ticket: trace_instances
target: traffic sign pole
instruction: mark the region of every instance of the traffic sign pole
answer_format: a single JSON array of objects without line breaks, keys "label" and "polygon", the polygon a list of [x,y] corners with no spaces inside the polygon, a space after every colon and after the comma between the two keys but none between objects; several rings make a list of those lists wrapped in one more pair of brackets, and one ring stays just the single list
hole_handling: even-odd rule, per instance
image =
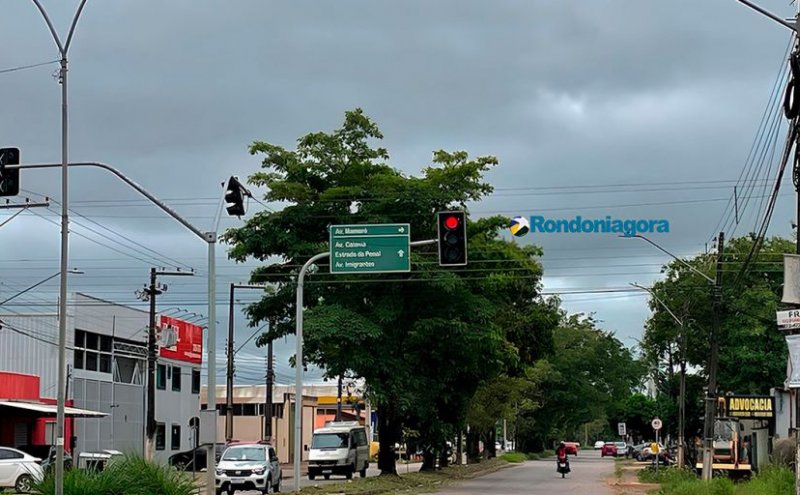
[{"label": "traffic sign pole", "polygon": [[[300,492],[300,467],[302,459],[302,412],[303,390],[303,309],[304,300],[303,296],[305,275],[309,267],[318,260],[331,256],[332,252],[324,252],[311,257],[303,266],[298,274],[296,300],[296,355],[295,360],[296,376],[295,399],[295,428],[293,465],[295,492]],[[435,244],[437,239],[418,241],[408,243],[408,247]],[[331,235],[333,239],[333,229],[337,227],[343,228],[346,226],[332,226]],[[377,273],[374,271],[368,270],[360,273]],[[399,229],[401,224],[394,224]],[[406,254],[410,250],[406,249]]]}]

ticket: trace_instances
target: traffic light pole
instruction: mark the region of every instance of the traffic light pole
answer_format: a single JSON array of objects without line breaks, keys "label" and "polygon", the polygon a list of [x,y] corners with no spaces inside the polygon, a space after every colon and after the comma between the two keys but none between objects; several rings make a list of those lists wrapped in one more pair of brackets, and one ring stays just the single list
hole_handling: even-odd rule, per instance
[{"label": "traffic light pole", "polygon": [[[208,369],[207,400],[208,410],[216,411],[216,296],[215,278],[216,274],[215,251],[217,236],[216,232],[205,232],[199,229],[145,189],[114,167],[103,163],[95,162],[81,162],[77,163],[69,163],[68,167],[82,167],[99,168],[111,173],[135,190],[208,244],[208,318],[207,347]],[[207,466],[206,495],[215,495],[215,440],[209,448]],[[6,169],[39,169],[60,168],[63,164],[31,164],[27,165],[7,165]],[[64,333],[59,335],[59,357],[65,357],[66,349],[65,339],[66,333],[64,326]],[[62,469],[61,482],[63,488],[63,449],[57,449],[57,455],[61,455],[61,460],[57,459],[56,468],[56,474]],[[60,309],[65,312],[65,297],[62,297]],[[63,444],[63,429],[59,429],[57,433]],[[211,428],[216,439],[217,432],[215,423]],[[56,490],[56,495],[62,495],[63,491]],[[59,401],[60,406],[59,411],[63,411],[63,404]],[[58,489],[59,478],[57,474],[56,481]],[[59,375],[64,370],[59,366]],[[62,380],[66,381],[66,377],[62,376]],[[63,415],[57,416],[63,420]]]},{"label": "traffic light pole", "polygon": [[[300,492],[300,467],[302,460],[302,421],[303,399],[303,304],[304,280],[307,271],[311,265],[320,260],[330,256],[330,252],[324,252],[313,256],[304,264],[298,273],[296,299],[296,347],[295,366],[296,370],[295,403],[294,463],[293,469],[295,492]],[[434,244],[438,243],[437,239],[410,242],[409,246],[413,247]]]}]

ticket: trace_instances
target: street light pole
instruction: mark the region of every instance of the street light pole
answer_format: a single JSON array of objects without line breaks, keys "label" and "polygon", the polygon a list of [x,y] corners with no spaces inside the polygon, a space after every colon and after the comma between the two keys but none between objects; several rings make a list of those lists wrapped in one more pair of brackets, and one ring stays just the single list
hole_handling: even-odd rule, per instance
[{"label": "street light pole", "polygon": [[712,479],[714,416],[714,410],[716,401],[718,355],[722,304],[721,306],[722,262],[724,250],[724,233],[720,232],[718,236],[718,248],[716,264],[716,276],[714,280],[698,270],[684,260],[679,258],[644,236],[637,234],[633,236],[619,236],[625,238],[637,238],[642,239],[668,255],[702,277],[712,285],[713,325],[710,334],[710,355],[708,365],[709,380],[705,403],[703,460],[702,479],[708,481]]},{"label": "street light pole", "polygon": [[[84,167],[99,168],[111,173],[135,190],[207,243],[208,247],[208,318],[207,335],[208,347],[207,351],[208,365],[207,408],[212,411],[216,411],[216,331],[215,248],[217,237],[216,230],[208,232],[199,229],[145,189],[113,166],[97,162],[81,162],[77,163],[69,163],[68,167]],[[206,495],[215,495],[215,440],[209,448],[208,455],[206,481]],[[62,164],[45,164],[7,165],[6,169],[38,169],[61,168]],[[60,350],[60,357],[65,358],[65,333],[59,336],[64,338]],[[63,495],[63,471],[61,475],[61,491],[55,495]],[[61,465],[63,470],[63,463],[57,463],[56,468],[57,474]],[[213,433],[216,439],[216,425],[212,425]],[[63,371],[63,367],[59,367],[59,372]],[[63,434],[61,439],[63,445]]]},{"label": "street light pole", "polygon": [[66,389],[66,341],[67,283],[69,232],[68,207],[69,203],[68,170],[68,97],[67,84],[68,62],[67,56],[78,20],[87,0],[81,0],[71,24],[66,41],[62,43],[40,0],[32,0],[42,15],[51,33],[60,53],[60,66],[59,77],[62,88],[62,110],[61,114],[62,134],[62,164],[61,233],[60,275],[58,370],[57,410],[56,436],[55,495],[63,495],[63,481],[64,437]]},{"label": "street light pole", "polygon": [[685,391],[686,351],[686,334],[684,320],[677,317],[673,311],[658,297],[652,289],[633,283],[631,285],[646,291],[662,306],[680,327],[681,351],[680,387],[678,438],[678,445],[677,462],[678,466],[683,467],[685,460],[685,402],[686,404]]}]

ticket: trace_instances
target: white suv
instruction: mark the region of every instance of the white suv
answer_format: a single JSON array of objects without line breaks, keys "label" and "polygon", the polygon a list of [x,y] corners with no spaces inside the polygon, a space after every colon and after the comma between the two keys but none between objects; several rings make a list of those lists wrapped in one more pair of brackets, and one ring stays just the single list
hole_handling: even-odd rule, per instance
[{"label": "white suv", "polygon": [[43,471],[40,465],[41,459],[37,458],[15,449],[4,447],[0,447],[0,489],[5,488],[12,488],[19,493],[28,493],[31,487],[34,482],[40,482],[43,478]]},{"label": "white suv", "polygon": [[282,479],[281,469],[276,453],[270,445],[257,443],[250,444],[238,444],[230,446],[224,451],[216,468],[216,495],[226,492],[231,495],[237,490],[258,490],[265,494],[272,492],[279,492]]}]

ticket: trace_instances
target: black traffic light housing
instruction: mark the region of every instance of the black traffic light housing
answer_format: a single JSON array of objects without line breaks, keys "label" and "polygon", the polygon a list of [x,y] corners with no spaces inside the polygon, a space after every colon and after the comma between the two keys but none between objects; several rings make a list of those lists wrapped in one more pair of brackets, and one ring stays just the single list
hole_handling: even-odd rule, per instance
[{"label": "black traffic light housing", "polygon": [[467,265],[467,246],[466,223],[466,214],[462,211],[443,211],[437,213],[439,261],[439,266],[462,266]]},{"label": "black traffic light housing", "polygon": [[7,169],[5,165],[18,165],[20,162],[20,152],[19,148],[0,148],[0,196],[15,196],[19,194],[19,180],[20,172],[18,168],[14,169]]},{"label": "black traffic light housing", "polygon": [[240,217],[245,214],[244,198],[250,196],[250,192],[241,184],[235,176],[230,176],[226,189],[225,196],[226,210],[228,215]]}]

